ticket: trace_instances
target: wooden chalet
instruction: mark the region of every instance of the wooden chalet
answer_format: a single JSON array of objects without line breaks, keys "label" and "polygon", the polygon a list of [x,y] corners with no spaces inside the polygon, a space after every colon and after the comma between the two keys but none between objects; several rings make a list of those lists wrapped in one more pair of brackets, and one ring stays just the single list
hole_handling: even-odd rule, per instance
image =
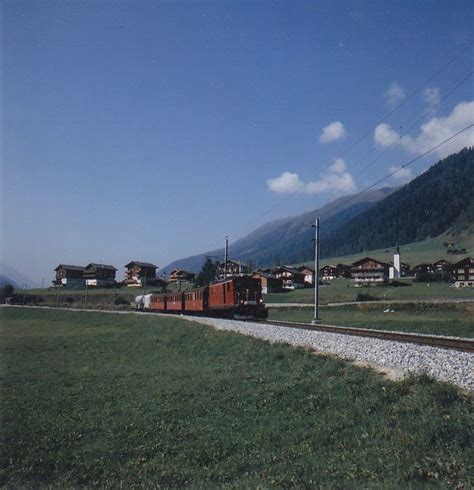
[{"label": "wooden chalet", "polygon": [[156,276],[156,272],[157,266],[151,263],[136,261],[132,261],[125,265],[126,270],[126,274],[124,282],[128,286],[141,286],[150,285],[154,284]]},{"label": "wooden chalet", "polygon": [[173,283],[182,282],[193,282],[195,279],[195,274],[191,272],[184,270],[179,269],[175,269],[173,270],[172,270],[168,277],[168,282],[175,282]]},{"label": "wooden chalet", "polygon": [[322,281],[326,281],[335,279],[337,276],[337,267],[333,265],[326,265],[319,270],[320,278]]},{"label": "wooden chalet", "polygon": [[117,269],[114,266],[97,263],[89,263],[84,269],[83,276],[87,287],[102,287],[113,286],[115,283],[115,277]]},{"label": "wooden chalet", "polygon": [[453,269],[454,287],[474,287],[474,258],[468,257],[458,262],[453,265]]},{"label": "wooden chalet", "polygon": [[416,281],[421,282],[432,281],[434,278],[434,268],[433,264],[427,263],[417,264],[413,269],[413,273]]},{"label": "wooden chalet", "polygon": [[382,284],[387,282],[389,278],[389,274],[390,264],[367,257],[353,263],[351,269],[352,279],[355,286],[372,285]]},{"label": "wooden chalet", "polygon": [[52,281],[55,286],[59,286],[67,288],[78,287],[83,287],[85,283],[83,275],[84,267],[82,266],[59,264],[54,270],[56,274],[56,278]]},{"label": "wooden chalet", "polygon": [[343,278],[350,279],[351,277],[351,265],[348,265],[340,263],[336,265],[336,278],[341,279],[345,279]]},{"label": "wooden chalet", "polygon": [[284,290],[290,290],[297,289],[305,287],[305,276],[302,272],[297,269],[291,268],[287,266],[280,266],[275,269],[274,273],[277,278],[282,280],[282,286]]},{"label": "wooden chalet", "polygon": [[299,271],[304,274],[305,278],[304,280],[306,285],[310,286],[314,285],[315,281],[315,269],[309,266],[304,265],[299,267],[298,268]]},{"label": "wooden chalet", "polygon": [[[226,261],[225,272],[226,277],[232,277],[239,276],[251,273],[251,267],[243,262],[235,260],[230,260],[230,259]],[[224,277],[224,262],[220,267],[220,274]]]},{"label": "wooden chalet", "polygon": [[444,259],[441,259],[433,264],[434,272],[435,276],[443,281],[447,282],[452,280],[453,276],[453,264]]},{"label": "wooden chalet", "polygon": [[276,275],[263,271],[255,271],[252,275],[253,278],[260,279],[261,283],[262,291],[263,294],[281,292],[283,289],[283,280],[276,277]]}]

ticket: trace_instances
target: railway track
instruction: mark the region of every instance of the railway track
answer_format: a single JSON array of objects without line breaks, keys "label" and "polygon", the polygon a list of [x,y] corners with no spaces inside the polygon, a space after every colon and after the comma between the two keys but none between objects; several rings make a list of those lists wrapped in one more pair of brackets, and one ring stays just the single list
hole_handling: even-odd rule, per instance
[{"label": "railway track", "polygon": [[318,331],[365,337],[370,337],[379,339],[423,345],[467,352],[474,352],[474,339],[463,338],[459,337],[450,337],[392,331],[387,331],[353,327],[346,327],[322,324],[314,324],[272,320],[261,320],[257,323],[263,323],[263,324]]}]

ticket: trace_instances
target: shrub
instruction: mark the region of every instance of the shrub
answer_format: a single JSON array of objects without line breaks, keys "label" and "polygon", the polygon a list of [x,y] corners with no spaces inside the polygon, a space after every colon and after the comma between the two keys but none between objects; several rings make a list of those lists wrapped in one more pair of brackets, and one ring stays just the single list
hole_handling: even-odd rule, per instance
[{"label": "shrub", "polygon": [[372,295],[365,293],[358,293],[355,300],[359,302],[372,301],[379,301],[380,299],[380,298],[372,296]]}]

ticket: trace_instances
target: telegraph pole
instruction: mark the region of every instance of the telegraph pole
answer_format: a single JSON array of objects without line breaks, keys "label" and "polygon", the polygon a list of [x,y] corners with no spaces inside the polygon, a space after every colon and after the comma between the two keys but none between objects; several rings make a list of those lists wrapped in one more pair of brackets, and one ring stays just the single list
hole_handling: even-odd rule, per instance
[{"label": "telegraph pole", "polygon": [[85,289],[84,306],[85,307],[87,306],[88,292],[88,284],[86,279]]},{"label": "telegraph pole", "polygon": [[319,313],[319,270],[320,248],[320,219],[321,218],[317,217],[313,226],[315,229],[315,283],[314,309],[314,317],[312,321],[313,324],[320,322]]}]

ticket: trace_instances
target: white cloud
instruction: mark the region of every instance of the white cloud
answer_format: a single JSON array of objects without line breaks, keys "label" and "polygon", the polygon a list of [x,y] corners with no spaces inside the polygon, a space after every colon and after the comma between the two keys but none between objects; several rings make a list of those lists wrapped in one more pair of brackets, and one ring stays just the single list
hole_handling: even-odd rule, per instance
[{"label": "white cloud", "polygon": [[321,136],[320,134],[319,140],[322,144],[331,142],[336,141],[345,137],[346,131],[343,124],[339,120],[331,123],[322,129]]},{"label": "white cloud", "polygon": [[441,99],[440,92],[439,88],[426,88],[422,93],[422,95],[423,99],[427,106],[427,110],[430,111],[435,109],[438,104],[439,104]]},{"label": "white cloud", "polygon": [[405,90],[398,84],[395,80],[389,87],[385,93],[385,96],[387,103],[390,107],[394,107],[398,105],[402,100],[406,98]]},{"label": "white cloud", "polygon": [[410,180],[412,176],[412,170],[411,168],[403,167],[399,167],[393,166],[389,168],[389,173],[396,172],[391,176],[393,180],[394,179],[405,182]]},{"label": "white cloud", "polygon": [[318,194],[328,192],[352,192],[357,188],[352,175],[347,171],[347,167],[343,159],[337,159],[326,171],[321,173],[319,179],[305,183],[299,178],[298,174],[287,172],[282,173],[279,177],[268,179],[267,184],[269,189],[278,193],[293,193]]},{"label": "white cloud", "polygon": [[[422,154],[471,124],[474,124],[474,101],[462,102],[456,105],[450,114],[444,117],[434,117],[420,127],[420,131],[417,137],[405,136],[401,138],[399,133],[392,129],[388,124],[382,123],[374,130],[374,140],[377,146],[384,148],[391,146],[394,144],[398,145],[410,153],[415,154]],[[443,158],[468,146],[474,146],[474,126],[435,150],[439,157]]]},{"label": "white cloud", "polygon": [[292,193],[297,191],[304,185],[296,173],[284,172],[279,177],[266,180],[269,189],[275,192],[280,193]]}]

